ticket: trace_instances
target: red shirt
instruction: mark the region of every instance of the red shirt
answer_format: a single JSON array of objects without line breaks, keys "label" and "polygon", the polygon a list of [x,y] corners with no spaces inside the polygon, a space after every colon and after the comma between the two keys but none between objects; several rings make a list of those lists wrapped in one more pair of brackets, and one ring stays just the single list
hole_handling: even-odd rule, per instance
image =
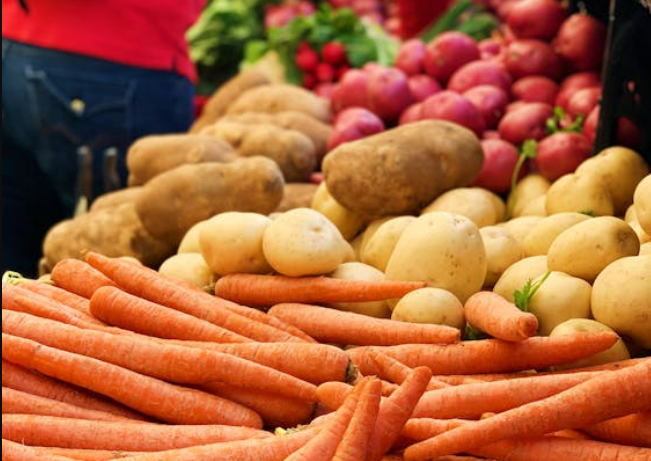
[{"label": "red shirt", "polygon": [[18,0],[2,0],[2,37],[36,46],[85,55],[127,65],[159,70],[173,71],[196,81],[196,71],[190,59],[185,34],[186,30],[197,20],[205,0],[25,0],[29,9],[29,15],[23,11]]}]

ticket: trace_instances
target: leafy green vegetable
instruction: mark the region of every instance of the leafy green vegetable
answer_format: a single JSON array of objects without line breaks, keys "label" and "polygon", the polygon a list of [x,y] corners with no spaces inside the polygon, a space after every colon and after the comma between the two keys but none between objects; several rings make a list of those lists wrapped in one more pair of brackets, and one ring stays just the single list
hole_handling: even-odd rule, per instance
[{"label": "leafy green vegetable", "polygon": [[583,128],[584,116],[580,114],[576,118],[575,120],[564,128],[561,127],[561,121],[568,119],[568,116],[561,106],[556,106],[554,109],[554,115],[546,120],[546,129],[548,134],[552,134],[562,132],[576,132],[581,133]]},{"label": "leafy green vegetable", "polygon": [[[513,194],[516,188],[521,169],[526,160],[535,158],[537,155],[537,142],[533,139],[527,139],[520,148],[519,157],[512,175],[510,193]],[[512,200],[507,211],[507,217],[512,217],[514,203]]]},{"label": "leafy green vegetable", "polygon": [[487,339],[491,337],[491,336],[475,328],[468,324],[467,324],[464,331],[463,337],[467,340],[478,340]]},{"label": "leafy green vegetable", "polygon": [[589,216],[594,217],[596,216],[594,211],[592,210],[583,210],[578,213],[580,213]]},{"label": "leafy green vegetable", "polygon": [[531,300],[542,284],[544,283],[551,273],[549,270],[543,277],[534,284],[530,278],[521,290],[516,290],[514,293],[514,304],[521,310],[525,312],[529,312],[529,305]]},{"label": "leafy green vegetable", "polygon": [[483,6],[470,0],[460,0],[453,5],[437,20],[421,34],[421,39],[427,43],[443,32],[450,31],[458,31],[466,34],[478,41],[490,37],[492,33],[498,25],[498,21],[495,16],[485,11]]}]

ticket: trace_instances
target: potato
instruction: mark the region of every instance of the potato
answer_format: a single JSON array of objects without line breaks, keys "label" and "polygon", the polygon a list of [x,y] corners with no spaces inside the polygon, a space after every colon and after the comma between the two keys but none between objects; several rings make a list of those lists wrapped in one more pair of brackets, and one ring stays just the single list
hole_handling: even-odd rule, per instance
[{"label": "potato", "polygon": [[503,227],[491,226],[480,228],[480,233],[486,251],[487,269],[483,287],[493,287],[506,269],[523,258],[523,252],[522,247],[518,241]]},{"label": "potato", "polygon": [[97,211],[103,209],[109,208],[126,203],[133,202],[140,195],[142,188],[140,187],[126,187],[128,188],[121,189],[103,194],[96,198],[92,203],[89,212]]},{"label": "potato", "polygon": [[328,189],[333,197],[344,206],[361,215],[378,216],[415,214],[442,193],[453,188],[469,184],[479,173],[483,160],[483,153],[479,141],[472,132],[453,123],[437,120],[426,120],[408,124],[356,141],[342,144],[327,154],[323,163],[323,169]]},{"label": "potato", "polygon": [[339,230],[346,240],[352,240],[362,227],[364,222],[362,217],[341,205],[330,194],[324,181],[318,187],[311,204],[311,208],[319,212],[328,218]]},{"label": "potato", "polygon": [[612,328],[619,334],[629,338],[636,344],[647,349],[651,349],[651,255],[622,258],[608,265],[599,275],[594,283],[591,302],[593,315],[596,320]]},{"label": "potato", "polygon": [[552,243],[548,252],[548,265],[550,270],[564,272],[573,276],[592,282],[603,269],[615,260],[628,256],[638,255],[640,244],[639,240],[633,229],[621,219],[610,217],[598,217],[577,224],[560,233]]},{"label": "potato", "polygon": [[525,177],[518,182],[513,193],[510,194],[507,201],[507,207],[511,212],[511,217],[520,217],[526,206],[536,199],[545,195],[551,184],[548,180],[541,176],[536,174],[532,174]]},{"label": "potato", "polygon": [[444,212],[433,212],[421,216],[409,224],[399,239],[387,265],[386,272],[387,280],[404,280],[427,281],[429,286],[446,289],[455,295],[462,302],[481,289],[487,270],[486,254],[478,228],[472,221],[465,217]]},{"label": "potato", "polygon": [[201,249],[199,240],[199,236],[201,228],[208,222],[208,220],[204,220],[199,222],[194,225],[186,232],[181,241],[178,247],[177,253],[201,253]]},{"label": "potato", "polygon": [[275,84],[273,85],[265,85],[246,91],[229,106],[226,113],[230,115],[254,111],[274,114],[287,111],[295,111],[303,113],[327,124],[331,118],[330,105],[328,101],[315,95],[310,91],[294,85],[286,84]]},{"label": "potato", "polygon": [[[538,334],[548,336],[557,325],[571,318],[590,318],[590,307],[591,285],[584,280],[561,272],[552,271],[531,299],[529,306],[530,312],[536,316],[539,324]],[[543,277],[542,275],[533,280],[535,284]]]},{"label": "potato", "polygon": [[364,251],[368,244],[371,239],[377,231],[381,225],[397,216],[386,216],[381,218],[375,219],[368,223],[368,224],[361,235],[362,237],[362,242],[360,246],[360,254]]},{"label": "potato", "polygon": [[563,176],[554,182],[548,191],[546,197],[546,210],[548,215],[564,212],[590,212],[597,216],[612,216],[614,212],[614,207],[613,200],[607,187],[603,180],[595,175],[573,173]]},{"label": "potato", "polygon": [[311,204],[318,187],[316,184],[310,183],[287,183],[284,187],[283,199],[275,211],[278,212],[282,212],[290,210],[290,209],[310,207]]},{"label": "potato", "polygon": [[110,257],[130,256],[139,260],[147,266],[157,266],[168,257],[174,253],[176,246],[153,237],[146,229],[137,214],[134,203],[126,203],[116,206],[95,211],[58,223],[49,230],[43,242],[43,252],[49,267],[53,267],[59,261],[66,258],[73,258],[82,259],[84,251],[95,251]]},{"label": "potato", "polygon": [[648,242],[651,241],[651,236],[644,231],[638,221],[634,220],[628,223],[629,225],[634,231],[638,237],[640,244],[643,244]]},{"label": "potato", "polygon": [[[350,262],[339,265],[336,270],[329,275],[329,277],[345,280],[356,280],[379,281],[385,280],[384,273],[368,265],[357,262]],[[329,303],[328,306],[338,309],[379,318],[390,318],[391,312],[386,301],[365,302],[349,302]]]},{"label": "potato", "polygon": [[645,243],[640,246],[640,250],[639,254],[640,256],[647,255],[651,255],[651,242],[646,242],[648,243]]},{"label": "potato", "polygon": [[314,210],[306,208],[299,208],[286,212],[278,217],[268,226],[263,238],[263,249],[265,257],[274,270],[282,274],[295,277],[307,275],[318,275],[332,272],[349,257],[354,257],[354,252],[333,223],[320,213]]},{"label": "potato", "polygon": [[581,175],[585,174],[594,176],[604,183],[613,201],[615,215],[622,216],[633,201],[633,197],[636,187],[649,172],[649,168],[642,157],[636,151],[620,146],[613,146],[603,150],[597,155],[585,161],[577,168],[576,173]]},{"label": "potato", "polygon": [[206,263],[203,257],[200,253],[181,253],[172,256],[163,262],[159,269],[159,273],[169,277],[183,281],[203,289],[215,284],[215,277]]},{"label": "potato", "polygon": [[[618,361],[630,359],[630,353],[621,338],[612,346],[606,350],[584,359],[554,367],[555,369],[560,370],[595,366]],[[559,324],[553,329],[549,335],[551,337],[555,337],[574,334],[578,332],[591,332],[606,331],[616,333],[611,328],[604,324],[591,319],[583,318],[574,318],[565,321]]]},{"label": "potato", "polygon": [[505,229],[519,242],[521,246],[524,246],[524,242],[527,236],[533,229],[536,226],[544,219],[540,216],[521,216],[499,224],[497,226]]},{"label": "potato", "polygon": [[516,290],[521,290],[528,280],[532,280],[541,275],[547,272],[547,256],[535,256],[522,259],[509,267],[498,280],[493,288],[493,292],[498,294],[511,302],[515,301],[513,295]]},{"label": "potato", "polygon": [[496,201],[495,198],[501,202],[501,200],[491,192],[485,189],[477,188],[457,188],[444,193],[437,198],[430,204],[421,211],[421,215],[432,212],[440,211],[458,214],[466,217],[470,219],[479,227],[490,226],[502,221],[502,216],[498,216],[498,211],[495,206]]},{"label": "potato", "polygon": [[456,296],[450,292],[439,288],[426,287],[411,292],[401,298],[395,306],[390,319],[405,322],[436,324],[449,326],[462,330],[465,328],[465,320],[463,306]]},{"label": "potato", "polygon": [[246,159],[240,159],[230,163],[208,163],[197,165],[183,165],[158,176],[147,183],[135,203],[136,210],[145,228],[151,235],[176,247],[187,231],[196,223],[226,211],[248,211],[267,214],[273,211],[281,201],[284,183],[282,175],[277,165],[272,160],[262,157],[254,157]]},{"label": "potato", "polygon": [[241,72],[220,87],[213,93],[203,109],[202,113],[194,123],[190,129],[190,133],[196,133],[206,126],[210,125],[225,114],[230,105],[246,91],[257,86],[266,85],[270,83],[268,77],[262,72],[253,69]]},{"label": "potato", "polygon": [[624,217],[625,222],[629,223],[632,221],[636,221],[638,220],[635,209],[635,205],[633,204],[628,207]]},{"label": "potato", "polygon": [[635,191],[634,198],[635,213],[642,229],[648,234],[651,235],[651,175],[649,175],[640,182]]},{"label": "potato", "polygon": [[540,216],[544,217],[547,216],[546,207],[545,209],[546,196],[544,195],[535,199],[527,204],[522,210],[519,216]]},{"label": "potato", "polygon": [[551,244],[558,235],[567,229],[578,223],[591,219],[591,217],[585,214],[570,212],[556,214],[546,217],[537,223],[525,237],[523,247],[526,256],[546,255]]},{"label": "potato", "polygon": [[265,258],[262,244],[265,231],[272,221],[267,217],[257,213],[229,212],[218,214],[204,223],[199,230],[199,241],[202,255],[211,271],[220,276],[233,273],[250,273],[263,274],[272,272],[271,267]]},{"label": "potato", "polygon": [[351,261],[347,261],[350,262],[361,262],[361,251],[363,236],[363,234],[359,234],[358,236],[353,239],[350,243],[350,245],[353,251],[354,257],[355,258]]},{"label": "potato", "polygon": [[392,217],[379,225],[377,229],[373,232],[365,245],[362,245],[361,254],[361,261],[374,267],[382,271],[385,271],[390,258],[400,237],[409,224],[416,220],[416,217],[410,216],[402,216],[398,217]]},{"label": "potato", "polygon": [[152,135],[141,138],[131,145],[127,153],[126,161],[129,172],[128,185],[133,186],[143,185],[154,177],[164,172],[184,164],[193,164],[209,162],[232,162],[236,157],[233,147],[227,142],[221,139],[200,134],[166,134],[164,135]]}]

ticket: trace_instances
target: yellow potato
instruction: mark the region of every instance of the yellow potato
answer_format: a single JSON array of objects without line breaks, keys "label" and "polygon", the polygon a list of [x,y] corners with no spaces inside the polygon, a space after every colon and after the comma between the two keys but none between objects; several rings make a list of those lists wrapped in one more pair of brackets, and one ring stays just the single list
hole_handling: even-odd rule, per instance
[{"label": "yellow potato", "polygon": [[517,217],[521,216],[524,209],[529,203],[540,197],[545,195],[551,184],[548,180],[541,176],[536,174],[532,174],[525,177],[519,181],[513,193],[509,195],[507,202],[507,208],[512,211],[510,212],[511,217]]},{"label": "yellow potato", "polygon": [[215,280],[215,276],[206,263],[203,257],[200,253],[180,253],[169,258],[159,267],[159,273],[191,284],[203,289],[214,284]]},{"label": "yellow potato", "polygon": [[421,216],[409,224],[400,237],[390,258],[386,270],[387,280],[404,280],[427,281],[430,286],[446,289],[451,292],[462,302],[481,289],[486,273],[487,266],[485,249],[478,228],[472,221],[465,217],[444,212],[433,212]]},{"label": "yellow potato", "polygon": [[201,253],[201,247],[199,241],[199,234],[202,227],[208,220],[204,220],[199,222],[190,228],[186,233],[181,241],[178,248],[177,253]]},{"label": "yellow potato", "polygon": [[233,273],[253,273],[264,274],[272,271],[271,267],[265,258],[262,246],[263,236],[267,227],[273,222],[269,217],[260,214],[239,212],[226,212],[218,215],[208,220],[199,230],[199,241],[202,254],[212,272],[221,276]]},{"label": "yellow potato", "polygon": [[350,240],[355,237],[362,227],[364,222],[361,216],[344,207],[331,196],[328,191],[325,182],[321,182],[312,200],[311,208],[319,212],[328,218],[339,230],[346,240]]},{"label": "yellow potato", "polygon": [[639,254],[640,256],[647,255],[651,255],[651,242],[646,242],[648,243],[645,243],[640,246],[640,250]]},{"label": "yellow potato", "polygon": [[635,191],[634,198],[635,214],[636,212],[637,219],[641,226],[647,234],[651,235],[651,174],[642,180],[638,185]]},{"label": "yellow potato", "polygon": [[568,174],[556,180],[547,192],[545,205],[547,214],[550,215],[563,212],[590,212],[597,216],[612,216],[614,213],[614,207],[613,200],[606,184],[599,176],[587,174]]},{"label": "yellow potato", "polygon": [[456,296],[450,292],[439,288],[426,287],[411,292],[401,298],[395,306],[391,315],[392,320],[415,323],[423,323],[445,325],[463,330],[465,326],[465,320],[463,306]]},{"label": "yellow potato", "polygon": [[532,280],[547,272],[547,256],[535,256],[522,259],[506,269],[493,288],[493,292],[498,294],[513,303],[514,297],[513,295],[516,290],[521,290],[528,280]]},{"label": "yellow potato", "polygon": [[448,212],[464,216],[470,219],[479,227],[483,227],[493,225],[503,220],[503,213],[499,215],[495,203],[501,200],[490,191],[480,188],[457,188],[442,194],[421,211],[421,215],[433,212]]},{"label": "yellow potato", "polygon": [[523,246],[527,236],[536,225],[543,220],[543,216],[521,216],[499,224],[497,225],[504,228]]},{"label": "yellow potato", "polygon": [[625,222],[629,223],[632,221],[638,221],[637,216],[635,210],[635,205],[633,204],[628,207],[624,217]]},{"label": "yellow potato", "polygon": [[350,244],[354,254],[354,260],[350,262],[357,262],[361,261],[361,249],[363,241],[363,234],[360,234],[351,241]]},{"label": "yellow potato", "polygon": [[362,234],[362,241],[360,247],[360,255],[364,250],[373,236],[377,231],[381,225],[397,216],[386,216],[381,218],[375,219],[369,222]]},{"label": "yellow potato", "polygon": [[[339,265],[336,270],[329,275],[330,277],[345,280],[356,280],[379,281],[385,280],[384,273],[371,266],[357,262],[351,262]],[[363,302],[346,302],[332,303],[328,304],[329,307],[379,318],[390,318],[391,312],[386,301]]]},{"label": "yellow potato", "polygon": [[629,225],[634,231],[637,235],[641,245],[642,244],[643,244],[651,241],[651,236],[644,231],[641,226],[639,222],[635,220],[628,222]]},{"label": "yellow potato", "polygon": [[382,271],[385,271],[390,258],[400,237],[409,224],[417,219],[412,216],[401,216],[391,218],[381,224],[372,235],[366,244],[362,246],[361,253],[361,261],[374,267]]},{"label": "yellow potato", "polygon": [[545,206],[546,200],[546,196],[544,195],[535,199],[527,204],[522,210],[519,216],[547,216],[546,208]]},{"label": "yellow potato", "polygon": [[622,258],[608,265],[599,275],[594,283],[591,302],[593,315],[596,320],[612,328],[619,334],[630,339],[637,345],[651,350],[651,255]]},{"label": "yellow potato", "polygon": [[581,278],[591,283],[604,268],[617,259],[625,257],[638,255],[640,244],[639,240],[633,229],[621,219],[610,217],[597,217],[577,224],[560,233],[550,246],[548,253],[548,265],[550,270],[564,272],[573,276]]},{"label": "yellow potato", "polygon": [[487,262],[487,271],[483,286],[488,287],[493,287],[505,270],[512,265],[523,258],[523,250],[519,243],[505,228],[496,226],[488,226],[480,229],[480,234],[482,238],[486,252]]},{"label": "yellow potato", "polygon": [[592,218],[582,213],[565,212],[556,214],[546,217],[536,224],[528,234],[524,240],[523,248],[526,256],[546,255],[554,239],[562,232],[576,224]]}]

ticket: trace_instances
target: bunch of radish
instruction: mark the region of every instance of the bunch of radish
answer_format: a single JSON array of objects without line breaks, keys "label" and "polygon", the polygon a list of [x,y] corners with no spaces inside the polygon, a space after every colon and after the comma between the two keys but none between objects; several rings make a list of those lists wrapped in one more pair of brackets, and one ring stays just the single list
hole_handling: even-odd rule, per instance
[{"label": "bunch of radish", "polygon": [[315,5],[309,1],[305,0],[301,0],[297,1],[285,1],[279,4],[272,4],[266,5],[265,10],[264,24],[266,28],[274,28],[284,26],[297,16],[311,16],[316,10]]},{"label": "bunch of radish", "polygon": [[[444,32],[428,43],[415,39],[403,42],[393,69],[368,64],[364,69],[348,71],[332,91],[332,104],[335,114],[352,107],[362,108],[374,113],[387,127],[426,119],[445,119],[467,127],[483,140],[485,155],[484,168],[474,184],[502,194],[509,189],[519,155],[534,159],[525,168],[534,168],[550,181],[571,172],[592,153],[598,119],[601,94],[600,71],[605,47],[606,29],[599,21],[584,13],[569,15],[561,3],[554,0],[510,0],[487,3],[503,21],[498,35],[478,42],[460,32]],[[639,144],[639,130],[630,120],[623,118],[619,121],[618,143],[632,148]],[[356,123],[349,115],[344,129],[335,125],[333,136],[337,143],[354,140],[369,134],[367,130],[350,128]],[[521,147],[528,140],[528,150]],[[370,119],[365,112],[363,120]]]},{"label": "bunch of radish", "polygon": [[350,68],[350,66],[344,45],[337,41],[329,41],[321,47],[320,53],[307,42],[302,42],[299,46],[295,56],[296,65],[303,73],[303,87],[314,90],[318,95],[329,98],[333,87],[333,83],[339,80]]}]

